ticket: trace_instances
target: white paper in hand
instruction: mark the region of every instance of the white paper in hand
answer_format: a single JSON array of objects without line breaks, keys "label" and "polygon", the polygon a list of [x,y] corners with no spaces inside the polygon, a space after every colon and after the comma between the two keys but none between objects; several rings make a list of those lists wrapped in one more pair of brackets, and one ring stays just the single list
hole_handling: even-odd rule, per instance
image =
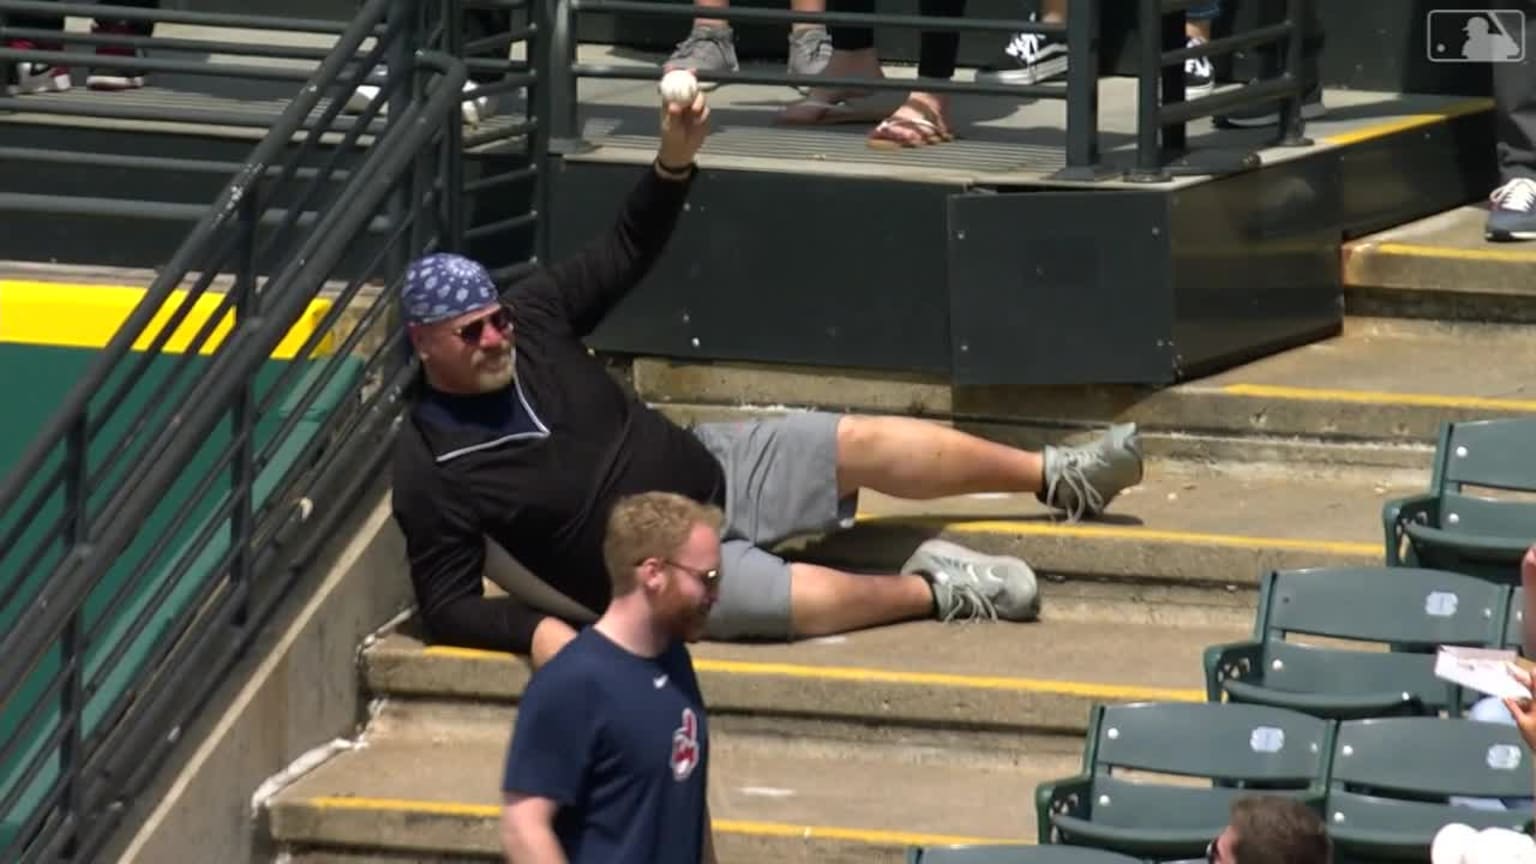
[{"label": "white paper in hand", "polygon": [[1437,677],[1490,696],[1521,699],[1531,698],[1531,692],[1510,674],[1517,654],[1511,650],[1484,649],[1455,646],[1441,646],[1437,654],[1435,672]]}]

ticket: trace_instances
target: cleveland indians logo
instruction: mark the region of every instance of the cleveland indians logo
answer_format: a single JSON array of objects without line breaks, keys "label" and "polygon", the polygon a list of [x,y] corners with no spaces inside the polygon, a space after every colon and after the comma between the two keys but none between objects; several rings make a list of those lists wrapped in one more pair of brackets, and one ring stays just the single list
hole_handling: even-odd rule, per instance
[{"label": "cleveland indians logo", "polygon": [[700,760],[700,747],[698,737],[698,723],[696,715],[691,708],[683,708],[681,726],[673,732],[670,762],[674,779],[679,782],[686,780],[693,772]]}]

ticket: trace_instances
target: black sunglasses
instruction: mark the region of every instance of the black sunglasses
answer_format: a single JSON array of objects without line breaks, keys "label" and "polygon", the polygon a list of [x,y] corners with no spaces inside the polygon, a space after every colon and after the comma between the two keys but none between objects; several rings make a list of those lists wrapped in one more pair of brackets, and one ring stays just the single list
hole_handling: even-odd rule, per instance
[{"label": "black sunglasses", "polygon": [[667,559],[663,559],[663,563],[680,569],[699,579],[707,587],[713,587],[719,584],[720,578],[720,573],[718,569],[701,570]]},{"label": "black sunglasses", "polygon": [[504,334],[512,327],[511,310],[503,304],[489,314],[454,329],[455,335],[464,342],[471,345],[478,345],[483,337],[484,327],[488,324]]}]

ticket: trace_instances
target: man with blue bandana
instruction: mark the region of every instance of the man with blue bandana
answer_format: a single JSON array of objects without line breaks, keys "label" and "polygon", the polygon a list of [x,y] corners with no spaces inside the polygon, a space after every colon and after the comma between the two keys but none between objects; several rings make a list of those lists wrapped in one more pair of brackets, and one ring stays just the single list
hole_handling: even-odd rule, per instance
[{"label": "man with blue bandana", "polygon": [[[1140,444],[1133,424],[1118,425],[1090,444],[1026,452],[917,419],[806,412],[768,420],[680,427],[624,390],[581,342],[647,273],[668,242],[698,171],[694,158],[706,136],[708,110],[701,94],[692,105],[670,105],[663,111],[658,156],[642,173],[613,227],[579,254],[541,269],[500,294],[482,265],[456,255],[433,255],[411,264],[400,297],[411,342],[423,366],[423,382],[395,444],[393,510],[405,538],[422,623],[434,642],[527,654],[538,667],[606,608],[612,595],[602,556],[603,525],[615,500],[651,491],[677,493],[724,510],[720,592],[703,635],[724,640],[805,638],[918,618],[1033,620],[1040,610],[1035,573],[1017,557],[983,555],[939,539],[922,543],[897,574],[856,574],[781,558],[770,550],[790,537],[834,531],[851,524],[861,487],[914,500],[983,492],[1029,492],[1074,520],[1100,513],[1117,494],[1143,477]],[[536,610],[514,583],[519,568],[555,591],[563,611]],[[484,597],[482,576],[513,588],[508,597]]]}]

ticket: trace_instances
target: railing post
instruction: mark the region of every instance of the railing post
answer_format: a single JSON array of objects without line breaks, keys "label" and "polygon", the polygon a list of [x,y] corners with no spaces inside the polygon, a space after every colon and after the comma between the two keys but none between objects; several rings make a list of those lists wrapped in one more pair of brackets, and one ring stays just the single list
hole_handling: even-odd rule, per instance
[{"label": "railing post", "polygon": [[[531,202],[535,215],[532,257],[534,261],[548,261],[550,256],[548,222],[550,198],[549,157],[552,139],[555,134],[553,92],[556,77],[563,77],[570,81],[569,66],[560,71],[554,61],[555,26],[554,19],[559,13],[553,0],[532,0],[533,30],[528,52],[532,82],[527,112],[531,127],[527,141],[528,165],[534,172]],[[573,99],[569,123],[573,131],[575,122]]]},{"label": "railing post", "polygon": [[[59,771],[65,785],[61,799],[65,817],[74,825],[63,847],[65,858],[72,858],[81,823],[84,783],[79,775],[84,757],[82,752],[84,695],[82,678],[85,661],[85,648],[81,623],[81,612],[77,609],[67,620],[60,634],[61,667],[66,674],[60,690],[60,722],[68,725],[68,732],[61,738],[59,746]],[[88,414],[83,413],[70,427],[66,442],[65,502],[70,521],[70,528],[65,536],[67,556],[90,544],[89,459]]]},{"label": "railing post", "polygon": [[[234,505],[231,512],[230,541],[233,554],[230,566],[229,578],[235,598],[234,624],[244,628],[249,613],[251,566],[249,543],[253,526],[252,499],[255,470],[253,432],[254,397],[251,380],[242,380],[239,384],[232,406],[231,431],[238,443],[230,465],[231,491]],[[240,243],[238,267],[233,288],[235,322],[230,335],[239,331],[246,319],[257,315],[259,300],[256,290],[255,253],[257,229],[260,211],[259,201],[260,185],[254,182],[242,200],[239,225]]]},{"label": "railing post", "polygon": [[1099,38],[1099,0],[1070,0],[1068,9],[1067,34],[1069,63],[1067,85],[1067,125],[1066,170],[1057,173],[1060,178],[1090,180],[1101,175],[1098,120]]},{"label": "railing post", "polygon": [[1160,0],[1138,0],[1139,58],[1137,124],[1137,150],[1135,167],[1127,173],[1126,179],[1138,182],[1161,182],[1169,178],[1162,165],[1161,141],[1160,94],[1162,42],[1162,17]]},{"label": "railing post", "polygon": [[[448,119],[440,147],[441,160],[439,167],[443,186],[438,211],[442,216],[439,234],[439,246],[443,251],[464,252],[465,221],[463,153],[463,128],[457,115]],[[465,60],[463,0],[442,0],[444,52],[461,60]],[[417,206],[433,183],[431,153],[424,150],[419,160],[413,184],[413,206]],[[411,249],[414,255],[424,249],[428,240],[425,220],[418,219],[412,230]]]},{"label": "railing post", "polygon": [[1306,42],[1311,35],[1308,31],[1311,24],[1310,0],[1287,0],[1287,11],[1290,33],[1286,49],[1284,75],[1297,85],[1296,91],[1280,104],[1278,146],[1308,146],[1313,142],[1304,135],[1304,119],[1301,112],[1301,107],[1307,82],[1302,79],[1301,72]]},{"label": "railing post", "polygon": [[577,59],[575,30],[576,3],[572,0],[533,0],[544,13],[544,20],[539,22],[544,27],[546,51],[534,73],[541,77],[545,111],[539,113],[540,121],[545,122],[550,151],[557,153],[577,152],[591,148],[578,133],[578,109],[577,78],[572,69]]}]

